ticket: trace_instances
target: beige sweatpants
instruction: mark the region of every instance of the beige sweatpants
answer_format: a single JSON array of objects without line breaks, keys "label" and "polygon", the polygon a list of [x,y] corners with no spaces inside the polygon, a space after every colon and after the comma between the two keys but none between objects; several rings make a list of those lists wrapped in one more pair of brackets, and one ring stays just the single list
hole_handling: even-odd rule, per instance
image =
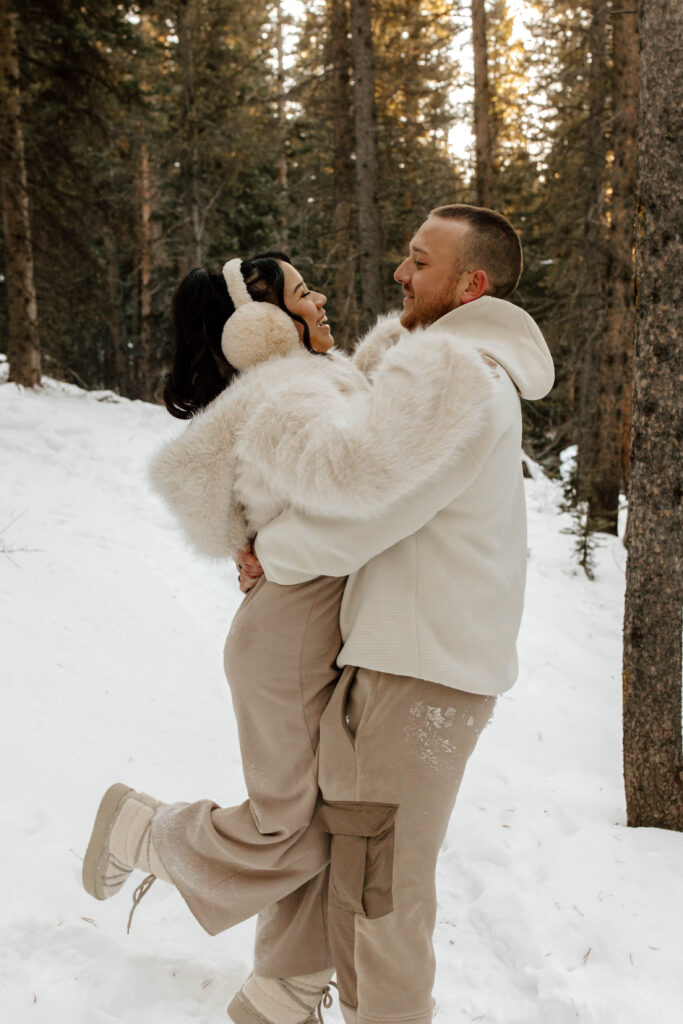
[{"label": "beige sweatpants", "polygon": [[352,668],[345,669],[338,683],[334,664],[339,638],[334,617],[345,581],[324,578],[286,589],[262,580],[240,606],[226,645],[226,667],[237,718],[249,800],[237,808],[220,808],[209,800],[167,806],[153,820],[153,842],[166,869],[200,923],[212,935],[258,912],[254,970],[262,976],[285,977],[336,966],[343,1011],[348,1024],[428,1024],[432,1019],[436,860],[468,758],[493,709],[495,698],[467,693],[417,679]]},{"label": "beige sweatpants", "polygon": [[[392,912],[373,918],[352,910],[355,901],[343,879],[336,880],[335,845],[349,841],[343,836],[332,836],[332,875],[330,891],[329,928],[344,1015],[349,1024],[429,1024],[432,1019],[432,993],[435,965],[432,940],[436,911],[435,872],[437,860],[468,758],[493,711],[496,698],[468,693],[422,680],[363,669],[346,669],[321,720],[319,781],[326,803],[370,801],[397,807],[394,823]],[[372,851],[368,845],[368,866],[371,870]]]},{"label": "beige sweatpants", "polygon": [[221,807],[211,800],[165,806],[153,819],[152,841],[163,863],[193,914],[205,930],[213,935],[258,913],[254,970],[263,976],[290,976],[315,972],[332,966],[326,923],[327,886],[324,870],[329,860],[330,836],[308,827],[318,800],[317,757],[320,718],[340,674],[335,661],[340,647],[339,610],[345,579],[323,577],[298,585],[283,587],[261,578],[235,614],[225,645],[225,667],[237,722],[244,775],[249,799],[236,807]]}]

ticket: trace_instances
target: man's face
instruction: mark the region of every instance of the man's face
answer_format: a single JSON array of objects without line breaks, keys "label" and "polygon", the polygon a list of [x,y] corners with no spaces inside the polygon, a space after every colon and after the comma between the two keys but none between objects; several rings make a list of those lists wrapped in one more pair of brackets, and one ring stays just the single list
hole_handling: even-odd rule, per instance
[{"label": "man's face", "polygon": [[472,228],[465,221],[436,217],[430,217],[419,229],[410,243],[410,254],[395,271],[394,278],[403,288],[403,312],[400,319],[402,326],[409,330],[419,327],[427,327],[449,311],[461,305],[467,298],[463,297],[470,282],[469,268],[464,265],[465,239]]}]

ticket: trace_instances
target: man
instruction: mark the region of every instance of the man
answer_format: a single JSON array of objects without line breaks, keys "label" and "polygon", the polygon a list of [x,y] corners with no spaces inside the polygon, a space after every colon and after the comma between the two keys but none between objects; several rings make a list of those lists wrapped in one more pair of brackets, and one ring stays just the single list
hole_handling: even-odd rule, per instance
[{"label": "man", "polygon": [[[425,345],[463,344],[479,351],[491,367],[492,391],[485,426],[436,474],[388,512],[369,521],[322,519],[288,509],[258,533],[254,558],[244,558],[240,580],[246,592],[263,569],[268,579],[286,586],[319,576],[349,576],[341,611],[342,650],[337,661],[344,671],[321,722],[319,781],[323,799],[316,825],[332,834],[330,934],[346,1024],[428,1024],[432,1020],[433,948],[436,861],[468,758],[500,695],[514,683],[517,673],[515,645],[522,610],[526,556],[526,531],[521,462],[521,417],[519,396],[537,400],[549,391],[553,381],[552,360],[537,326],[521,309],[502,300],[516,288],[523,267],[520,242],[509,221],[492,211],[461,204],[436,208],[410,241],[410,253],[393,275],[404,291],[400,324],[387,322],[365,358],[369,370],[406,331],[423,335]],[[267,975],[305,972],[306,950],[298,967],[270,962]],[[279,926],[277,908],[269,921],[269,933],[276,942]],[[254,1007],[254,1021],[271,1018]]]},{"label": "man", "polygon": [[[272,450],[260,470],[295,480],[313,475],[320,506],[329,509],[332,484],[346,512],[335,519],[286,510],[258,532],[255,551],[269,581],[292,586],[320,577],[347,577],[340,618],[343,645],[336,662],[344,669],[320,720],[318,782],[322,796],[315,810],[317,725],[303,737],[311,802],[294,829],[262,825],[253,804],[273,799],[284,814],[295,802],[291,780],[274,795],[258,785],[261,760],[251,764],[250,800],[237,808],[221,809],[211,801],[164,805],[121,784],[110,787],[100,805],[84,862],[84,885],[98,899],[118,893],[131,871],[140,867],[175,884],[199,921],[211,935],[259,911],[253,971],[227,1009],[235,1024],[315,1024],[315,1008],[329,1003],[327,984],[335,967],[346,1024],[429,1024],[432,1018],[436,861],[465,767],[499,694],[513,685],[517,672],[515,645],[522,610],[526,547],[519,397],[542,398],[553,382],[552,360],[537,326],[521,309],[502,300],[518,283],[522,261],[519,239],[508,221],[494,212],[464,205],[437,208],[412,239],[409,256],[395,272],[404,292],[403,315],[379,323],[356,351],[355,364],[373,378],[349,416],[321,410],[296,422],[297,449],[283,443],[279,416],[258,417],[239,435],[251,459]],[[186,432],[193,445],[190,467],[218,472],[200,425],[213,422],[211,409]],[[243,696],[250,709],[279,667],[276,641]],[[258,713],[248,727],[273,764],[270,781],[283,774],[266,718]],[[300,702],[318,663],[305,663],[292,656]],[[199,501],[192,503],[220,523],[224,502],[203,492]],[[294,698],[273,694],[268,709],[282,721]],[[361,477],[372,492],[372,503],[359,511]],[[245,557],[241,583],[248,590],[247,563],[258,573],[261,565]],[[293,395],[286,387],[272,398],[289,408]],[[387,497],[387,479],[402,481],[394,500]],[[390,439],[391,465],[377,455]],[[277,610],[270,610],[265,626],[279,626]],[[306,612],[306,630],[316,620],[314,607]],[[251,633],[239,641],[250,656]],[[330,670],[337,644],[323,659]]]}]

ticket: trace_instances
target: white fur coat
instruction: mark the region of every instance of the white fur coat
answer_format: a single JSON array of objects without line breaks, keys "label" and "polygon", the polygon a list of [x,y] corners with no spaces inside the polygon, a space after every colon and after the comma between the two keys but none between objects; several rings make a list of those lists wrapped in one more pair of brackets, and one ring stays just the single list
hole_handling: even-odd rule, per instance
[{"label": "white fur coat", "polygon": [[491,372],[478,352],[454,339],[436,340],[427,332],[404,333],[396,318],[383,318],[357,348],[352,359],[335,352],[323,357],[301,349],[251,366],[188,425],[182,436],[166,444],[153,460],[150,473],[154,487],[165,498],[190,541],[200,553],[215,557],[231,556],[288,504],[309,512],[358,520],[384,509],[431,477],[460,448],[481,430],[490,404]]}]

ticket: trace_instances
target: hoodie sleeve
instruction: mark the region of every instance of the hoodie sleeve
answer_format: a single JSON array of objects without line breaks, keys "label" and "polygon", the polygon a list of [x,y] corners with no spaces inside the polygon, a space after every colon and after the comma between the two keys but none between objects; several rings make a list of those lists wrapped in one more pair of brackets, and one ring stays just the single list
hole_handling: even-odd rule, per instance
[{"label": "hoodie sleeve", "polygon": [[295,398],[285,388],[249,416],[238,442],[240,458],[258,467],[278,494],[291,504],[320,515],[342,514],[351,518],[364,518],[382,509],[423,482],[484,428],[491,406],[492,374],[479,354],[456,343],[447,336],[437,333],[406,335],[384,356],[371,389],[351,395],[337,395],[333,401],[312,382],[308,392],[298,388]]}]

